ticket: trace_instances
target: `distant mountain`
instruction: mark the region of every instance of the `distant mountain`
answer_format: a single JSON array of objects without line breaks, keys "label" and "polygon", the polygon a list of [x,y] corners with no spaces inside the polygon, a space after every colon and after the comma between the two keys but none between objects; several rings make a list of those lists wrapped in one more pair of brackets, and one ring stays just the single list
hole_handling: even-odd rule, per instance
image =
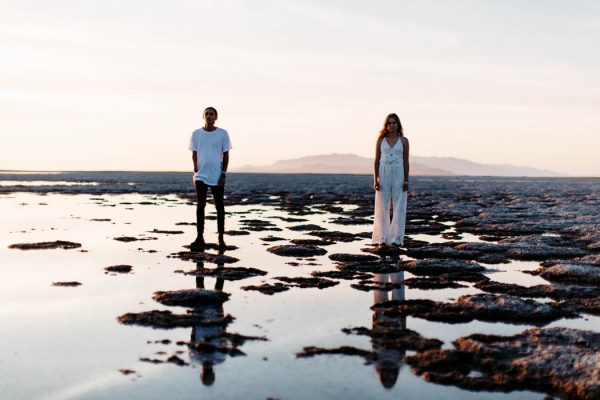
[{"label": "distant mountain", "polygon": [[479,176],[514,176],[545,177],[556,177],[562,175],[552,171],[530,167],[510,165],[511,164],[482,164],[462,159],[451,157],[423,157],[415,156],[410,159],[427,165],[435,168],[439,168],[451,171],[456,175]]},{"label": "distant mountain", "polygon": [[[373,159],[362,157],[351,154],[330,154],[324,155],[310,156],[287,160],[280,160],[270,165],[262,166],[254,166],[246,165],[234,170],[236,172],[289,173],[337,173],[360,174],[371,174],[373,171]],[[452,173],[442,169],[423,165],[419,162],[411,162],[411,173],[417,175],[452,175]]]},{"label": "distant mountain", "polygon": [[[270,165],[258,166],[246,165],[232,170],[232,172],[290,173],[332,173],[369,174],[373,172],[373,159],[350,154],[330,154],[301,157],[293,159],[277,161]],[[487,176],[560,176],[554,172],[528,167],[515,166],[507,164],[503,165],[481,164],[466,160],[456,158],[428,157],[412,156],[411,161],[411,175],[441,176],[452,175]]]}]

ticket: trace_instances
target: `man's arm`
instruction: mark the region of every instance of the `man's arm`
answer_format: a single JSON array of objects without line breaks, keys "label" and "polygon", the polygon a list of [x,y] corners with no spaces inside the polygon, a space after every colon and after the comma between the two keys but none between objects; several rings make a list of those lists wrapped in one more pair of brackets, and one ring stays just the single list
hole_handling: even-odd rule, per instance
[{"label": "man's arm", "polygon": [[223,151],[222,166],[222,172],[218,183],[219,185],[220,186],[224,186],[226,177],[226,172],[228,167],[229,159],[229,152],[228,151],[224,152]]},{"label": "man's arm", "polygon": [[197,165],[197,152],[195,151],[192,152],[192,157],[194,166],[193,169],[194,169],[194,173],[196,173],[198,172]]}]

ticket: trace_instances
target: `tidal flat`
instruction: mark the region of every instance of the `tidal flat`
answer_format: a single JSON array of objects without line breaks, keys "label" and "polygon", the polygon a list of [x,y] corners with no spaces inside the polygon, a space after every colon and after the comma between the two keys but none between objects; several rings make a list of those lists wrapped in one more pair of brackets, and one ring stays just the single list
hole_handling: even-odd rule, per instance
[{"label": "tidal flat", "polygon": [[[229,174],[226,192],[226,249],[210,246],[203,252],[191,252],[188,245],[195,237],[195,205],[190,173],[0,173],[0,311],[4,320],[0,328],[0,399],[182,399],[195,398],[218,399],[490,399],[599,398],[600,383],[600,179],[413,177],[410,188],[406,242],[401,249],[375,249],[370,244],[373,205],[372,177],[363,175]],[[215,206],[207,204],[206,242],[216,243]]]}]

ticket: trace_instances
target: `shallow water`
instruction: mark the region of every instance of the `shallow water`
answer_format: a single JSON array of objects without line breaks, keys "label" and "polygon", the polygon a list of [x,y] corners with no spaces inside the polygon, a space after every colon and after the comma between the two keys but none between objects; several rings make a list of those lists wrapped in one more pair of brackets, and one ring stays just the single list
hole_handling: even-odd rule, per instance
[{"label": "shallow water", "polygon": [[[307,265],[304,259],[296,268],[285,263],[298,260],[266,252],[266,247],[309,236],[285,228],[293,225],[314,223],[328,229],[357,233],[371,230],[369,225],[342,226],[329,222],[335,215],[327,213],[300,216],[308,221],[289,223],[273,217],[290,217],[276,207],[249,205],[228,206],[227,229],[238,229],[241,219],[266,219],[284,230],[226,237],[228,243],[239,248],[225,253],[241,260],[232,266],[254,267],[267,271],[269,275],[224,283],[224,290],[232,296],[223,306],[223,312],[236,318],[227,328],[228,332],[267,337],[269,341],[249,341],[239,348],[247,355],[215,360],[213,384],[202,381],[203,368],[186,347],[175,342],[191,340],[192,328],[165,330],[119,324],[115,318],[125,313],[164,309],[184,314],[185,308],[164,306],[152,300],[154,291],[196,288],[196,279],[173,271],[195,269],[196,263],[166,257],[194,239],[195,227],[175,223],[194,221],[194,206],[174,196],[128,195],[79,195],[14,193],[0,196],[0,258],[0,316],[3,321],[0,330],[0,399],[95,399],[122,398],[139,399],[186,398],[305,399],[387,398],[436,399],[544,399],[544,394],[529,392],[469,392],[454,387],[431,384],[413,374],[400,358],[398,377],[385,388],[374,364],[366,365],[363,358],[338,355],[295,358],[306,345],[330,348],[347,345],[371,351],[372,347],[369,337],[343,334],[341,328],[372,327],[374,293],[352,289],[349,280],[323,290],[294,288],[272,296],[241,290],[240,286],[274,282],[274,276],[310,276],[311,271],[336,269],[327,256],[314,257],[318,266]],[[477,332],[511,335],[534,326],[475,322],[463,324],[444,324],[408,317],[405,326],[428,338],[439,338],[448,349],[456,338]],[[538,262],[517,262],[488,266],[492,280],[529,286],[548,282],[520,271],[536,269]],[[434,290],[404,289],[398,296],[448,301],[461,295],[481,292],[469,284],[469,288]],[[9,244],[64,240],[82,243],[81,249],[22,251],[8,248]],[[588,316],[574,320],[558,320],[549,326],[566,326],[600,331],[600,318]],[[366,239],[324,247],[329,253],[359,253],[370,241]],[[138,360],[142,357],[165,359],[176,353],[190,366],[156,365]],[[105,273],[104,267],[119,264],[133,265],[133,273],[113,276]],[[158,239],[124,243],[112,239],[119,236],[154,237]],[[215,241],[216,221],[207,221],[206,241]],[[411,235],[412,238],[432,242],[447,241],[438,235]],[[51,287],[56,281],[79,281],[80,287]],[[259,239],[270,235],[284,237],[286,241],[267,243]],[[186,233],[169,235],[149,232],[155,230],[181,230]],[[216,279],[204,278],[205,287],[212,290]],[[136,371],[129,376],[118,372],[121,367]],[[462,240],[478,240],[476,236],[465,234]],[[168,338],[171,344],[153,343]]]}]

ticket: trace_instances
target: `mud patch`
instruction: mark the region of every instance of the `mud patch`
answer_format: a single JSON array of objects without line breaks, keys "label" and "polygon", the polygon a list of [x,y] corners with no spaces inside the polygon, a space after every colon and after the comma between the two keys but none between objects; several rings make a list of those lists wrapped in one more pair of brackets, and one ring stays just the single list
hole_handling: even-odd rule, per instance
[{"label": "mud patch", "polygon": [[213,277],[231,281],[244,279],[256,276],[263,276],[267,274],[267,272],[255,268],[235,267],[224,267],[220,268],[211,269],[207,268],[200,268],[193,270],[185,272],[186,275],[200,276],[205,277]]},{"label": "mud patch", "polygon": [[269,295],[273,295],[273,294],[289,290],[289,286],[281,283],[268,284],[266,283],[261,285],[249,285],[240,287],[242,290],[251,291],[258,291],[264,294]]},{"label": "mud patch", "polygon": [[289,286],[303,288],[314,288],[323,289],[329,287],[335,286],[339,284],[339,282],[323,278],[313,277],[275,277],[274,279],[291,284],[293,284]]},{"label": "mud patch", "polygon": [[152,311],[136,313],[127,313],[117,318],[118,322],[127,325],[137,325],[165,329],[169,329],[181,327],[194,327],[198,325],[209,326],[225,326],[235,319],[230,315],[221,318],[211,319],[207,319],[200,315],[192,313],[184,314],[174,314],[170,311],[166,311],[152,310]]},{"label": "mud patch", "polygon": [[280,245],[267,248],[266,250],[272,253],[280,256],[293,257],[310,257],[323,255],[328,252],[324,249],[320,248],[316,246],[306,245]]},{"label": "mud patch", "polygon": [[133,270],[131,265],[116,265],[114,266],[105,267],[104,269],[106,272],[104,273],[110,273],[114,275],[118,273],[127,274],[125,273],[129,273]]},{"label": "mud patch", "polygon": [[575,312],[562,308],[556,304],[547,304],[528,299],[522,299],[518,297],[505,295],[478,294],[461,296],[455,303],[445,303],[428,300],[406,300],[402,301],[396,300],[374,305],[372,309],[383,312],[383,315],[390,317],[398,317],[404,315],[408,315],[434,321],[453,323],[463,323],[478,320],[494,322],[503,322],[517,324],[544,324],[565,317],[573,318],[579,316]]},{"label": "mud patch", "polygon": [[416,373],[433,382],[452,385],[471,390],[497,390],[501,391],[524,390],[534,390],[573,399],[600,399],[600,334],[590,331],[584,331],[566,328],[551,328],[547,329],[531,329],[511,337],[476,334],[460,338],[453,342],[456,350],[432,350],[405,358]]},{"label": "mud patch", "polygon": [[27,250],[34,250],[61,249],[69,249],[80,248],[82,244],[74,242],[66,241],[57,240],[59,241],[48,242],[26,243],[21,243],[9,245],[8,248],[12,249]]},{"label": "mud patch", "polygon": [[219,291],[200,289],[186,289],[188,290],[168,291],[158,291],[154,293],[153,298],[156,301],[162,304],[172,306],[195,307],[200,307],[210,305],[220,305],[228,300],[230,295],[226,293]]},{"label": "mud patch", "polygon": [[53,281],[52,286],[63,287],[76,287],[82,285],[80,282],[74,281],[67,281],[65,282],[54,282]]}]

